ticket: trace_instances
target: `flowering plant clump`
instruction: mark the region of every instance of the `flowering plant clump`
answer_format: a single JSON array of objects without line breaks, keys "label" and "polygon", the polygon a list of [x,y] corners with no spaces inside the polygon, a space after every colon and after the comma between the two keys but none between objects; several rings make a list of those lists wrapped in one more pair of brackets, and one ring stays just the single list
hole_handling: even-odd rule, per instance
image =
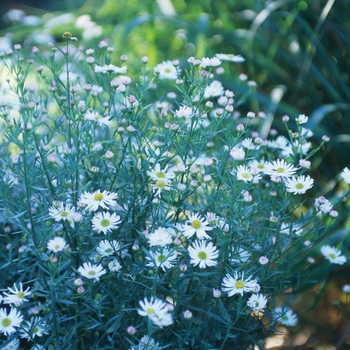
[{"label": "flowering plant clump", "polygon": [[[165,61],[151,70],[143,57],[138,68],[129,67],[125,56],[118,62],[105,40],[96,48],[75,48],[71,35],[64,33],[65,45],[33,50],[28,59],[24,59],[25,51],[18,45],[1,54],[7,84],[1,85],[1,211],[2,231],[1,236],[2,282],[0,318],[0,340],[6,348],[61,349],[245,349],[254,344],[263,349],[263,341],[281,325],[296,326],[298,319],[288,295],[311,282],[318,271],[326,271],[331,264],[344,264],[347,260],[340,247],[323,243],[327,228],[337,216],[332,203],[322,196],[310,200],[315,182],[308,172],[313,154],[311,130],[306,129],[308,118],[301,114],[290,127],[288,116],[282,116],[287,136],[273,135],[264,139],[259,133],[266,114],[249,112],[244,115],[237,109],[243,100],[243,91],[228,91],[214,74],[218,66],[244,61],[242,56],[220,54],[212,58],[189,58],[187,62]],[[349,170],[345,169],[341,176],[350,183]]]}]

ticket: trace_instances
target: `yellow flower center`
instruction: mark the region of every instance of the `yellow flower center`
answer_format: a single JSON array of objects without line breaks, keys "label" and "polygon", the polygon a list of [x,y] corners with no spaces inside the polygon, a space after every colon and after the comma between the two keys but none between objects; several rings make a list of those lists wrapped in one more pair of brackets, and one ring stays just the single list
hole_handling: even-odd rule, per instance
[{"label": "yellow flower center", "polygon": [[93,276],[97,275],[96,274],[96,271],[91,270],[91,271],[88,272],[88,275]]},{"label": "yellow flower center", "polygon": [[146,312],[148,313],[146,314],[154,314],[155,312],[155,310],[154,309],[150,307],[151,308],[147,308]]},{"label": "yellow flower center", "polygon": [[67,217],[68,215],[69,214],[65,211],[61,211],[60,215],[63,217]]},{"label": "yellow flower center", "polygon": [[166,256],[164,255],[159,255],[157,258],[158,262],[162,263],[163,262],[166,260]]},{"label": "yellow flower center", "polygon": [[102,227],[106,227],[110,226],[111,222],[107,219],[102,219],[100,222],[100,223]]},{"label": "yellow flower center", "polygon": [[37,326],[33,328],[33,334],[37,333],[39,330],[39,328]]},{"label": "yellow flower center", "polygon": [[23,299],[25,298],[25,293],[23,292],[18,292],[17,294],[18,298]]},{"label": "yellow flower center", "polygon": [[94,195],[94,199],[97,201],[101,201],[103,198],[103,194],[101,193],[97,193]]},{"label": "yellow flower center", "polygon": [[296,189],[300,189],[304,188],[304,185],[300,183],[296,184],[295,188],[296,186]]},{"label": "yellow flower center", "polygon": [[243,173],[242,176],[244,178],[249,179],[251,177],[249,173]]},{"label": "yellow flower center", "polygon": [[276,168],[276,172],[279,173],[284,173],[285,172],[285,168],[279,167],[280,168]]},{"label": "yellow flower center", "polygon": [[245,284],[244,281],[238,281],[235,283],[235,287],[239,289],[240,289],[244,288]]},{"label": "yellow flower center", "polygon": [[158,180],[156,183],[156,186],[160,188],[162,188],[166,187],[166,182],[162,180]]},{"label": "yellow flower center", "polygon": [[335,259],[336,258],[335,254],[331,253],[330,252],[329,256],[331,259]]},{"label": "yellow flower center", "polygon": [[258,164],[257,168],[262,169],[264,169],[264,167],[265,169],[264,164]]},{"label": "yellow flower center", "polygon": [[1,321],[1,325],[4,327],[7,327],[11,325],[11,320],[9,318],[5,318]]},{"label": "yellow flower center", "polygon": [[166,176],[167,175],[163,172],[157,172],[156,175],[158,178],[165,178]]},{"label": "yellow flower center", "polygon": [[191,226],[196,229],[202,228],[200,227],[202,226],[200,221],[196,219],[192,221]]},{"label": "yellow flower center", "polygon": [[203,251],[202,251],[198,253],[198,258],[202,260],[206,260],[207,258],[207,253]]},{"label": "yellow flower center", "polygon": [[108,254],[112,254],[113,250],[110,248],[109,248],[105,250],[105,253]]}]

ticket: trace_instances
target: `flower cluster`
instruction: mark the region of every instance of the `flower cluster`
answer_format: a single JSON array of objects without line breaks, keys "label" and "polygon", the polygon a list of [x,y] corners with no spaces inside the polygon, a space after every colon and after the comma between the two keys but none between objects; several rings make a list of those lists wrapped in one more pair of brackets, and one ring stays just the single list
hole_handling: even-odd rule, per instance
[{"label": "flower cluster", "polygon": [[[279,324],[293,327],[298,320],[286,298],[289,291],[308,283],[315,270],[326,271],[333,264],[346,264],[347,258],[340,243],[328,245],[325,239],[328,226],[337,219],[336,200],[317,194],[312,170],[313,134],[307,127],[308,117],[302,114],[292,120],[287,116],[275,116],[285,124],[284,136],[273,129],[265,133],[265,111],[239,111],[240,103],[249,87],[240,76],[233,75],[240,83],[237,88],[221,80],[217,70],[245,59],[239,55],[219,54],[214,57],[190,58],[185,62],[167,60],[150,69],[147,57],[141,58],[139,67],[130,67],[126,56],[117,60],[105,40],[96,49],[72,46],[67,32],[64,37],[66,46],[51,45],[39,55],[37,47],[25,61],[21,49],[1,55],[4,71],[9,77],[9,90],[0,90],[2,175],[0,183],[3,234],[1,250],[4,267],[0,273],[4,283],[10,286],[2,291],[0,301],[7,306],[0,308],[0,340],[9,347],[110,348],[136,349],[177,348],[247,348],[275,332]],[[346,183],[350,183],[350,172],[347,168],[340,174]]]}]

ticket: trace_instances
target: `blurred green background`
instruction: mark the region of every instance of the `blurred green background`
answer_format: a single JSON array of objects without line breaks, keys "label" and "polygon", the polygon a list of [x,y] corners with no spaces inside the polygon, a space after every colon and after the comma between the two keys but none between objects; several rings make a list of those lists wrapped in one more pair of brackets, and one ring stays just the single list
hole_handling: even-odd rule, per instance
[{"label": "blurred green background", "polygon": [[[43,45],[50,41],[61,41],[63,31],[71,31],[86,48],[93,47],[103,39],[108,39],[110,46],[114,46],[113,60],[118,64],[121,54],[128,54],[130,64],[139,64],[140,57],[148,55],[151,66],[164,60],[178,59],[184,63],[190,55],[199,58],[213,56],[217,53],[241,54],[247,61],[237,64],[224,63],[220,79],[227,89],[235,91],[241,85],[240,74],[246,74],[249,81],[256,82],[258,87],[249,95],[245,104],[239,107],[241,112],[266,112],[267,118],[259,133],[266,138],[272,128],[282,134],[285,132],[280,119],[286,113],[293,119],[300,114],[308,115],[310,119],[307,125],[314,133],[316,143],[321,141],[323,135],[328,135],[331,139],[320,154],[312,158],[312,174],[316,181],[314,192],[325,195],[332,190],[340,192],[337,175],[345,167],[350,165],[350,87],[349,83],[350,65],[350,0],[244,0],[98,0],[20,0],[16,1],[2,0],[0,11],[0,51],[5,50],[7,45],[21,42],[24,46]],[[301,296],[298,313],[301,321],[280,344],[270,345],[269,349],[350,349],[350,332],[345,295],[341,290],[342,285],[350,282],[350,269],[346,267],[332,271],[324,285],[319,285]],[[344,252],[350,245],[348,230],[349,224],[347,205],[344,201],[335,233],[346,231],[342,237]]]}]

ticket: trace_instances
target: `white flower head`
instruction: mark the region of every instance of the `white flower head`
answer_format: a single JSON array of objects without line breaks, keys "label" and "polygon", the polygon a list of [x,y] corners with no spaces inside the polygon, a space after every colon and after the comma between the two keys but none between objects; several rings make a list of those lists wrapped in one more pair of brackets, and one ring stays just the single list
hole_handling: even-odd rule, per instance
[{"label": "white flower head", "polygon": [[193,213],[195,214],[190,214],[188,219],[182,227],[182,231],[184,236],[187,238],[191,238],[195,233],[197,237],[199,239],[210,239],[211,237],[205,232],[210,231],[214,228],[210,226],[209,227],[209,222],[204,218],[199,215],[198,213]]},{"label": "white flower head", "polygon": [[146,266],[155,267],[161,267],[164,272],[168,269],[172,268],[177,261],[177,252],[175,251],[170,250],[166,248],[164,248],[158,251],[151,251],[147,253],[150,255],[145,258],[149,261],[146,265]]},{"label": "white flower head", "polygon": [[148,242],[150,246],[158,246],[163,247],[172,243],[173,243],[173,239],[171,234],[167,229],[163,227],[158,227],[153,233],[149,234],[148,238]]},{"label": "white flower head", "polygon": [[175,116],[179,118],[189,119],[190,118],[194,115],[193,109],[191,107],[187,106],[180,106],[180,108],[179,109],[175,111]]},{"label": "white flower head", "polygon": [[244,279],[244,272],[238,273],[240,272],[235,271],[234,272],[233,277],[232,275],[228,273],[224,278],[222,283],[223,287],[222,289],[224,292],[228,292],[228,297],[230,297],[236,294],[241,294],[243,297],[243,293],[252,292],[254,292],[260,289],[259,287],[260,287],[256,280],[251,278],[253,277],[251,276],[246,279]]},{"label": "white flower head", "polygon": [[85,192],[81,195],[80,200],[81,203],[86,205],[87,209],[91,211],[95,211],[100,207],[104,209],[109,209],[109,207],[114,206],[117,204],[116,200],[118,196],[116,193],[111,193],[108,191],[102,191],[98,190],[92,193]]},{"label": "white flower head", "polygon": [[224,95],[224,89],[221,83],[221,82],[215,80],[212,82],[205,88],[204,93],[204,98],[216,97]]},{"label": "white flower head", "polygon": [[104,241],[100,241],[98,246],[96,250],[98,254],[102,257],[105,257],[110,256],[119,251],[121,247],[119,243],[115,240],[110,241],[108,240],[102,240]]},{"label": "white flower head", "polygon": [[236,63],[244,62],[245,60],[241,55],[227,54],[226,54],[220,53],[222,54],[217,54],[215,55],[218,59],[222,61],[226,61]]},{"label": "white flower head", "polygon": [[63,203],[60,203],[58,207],[54,206],[51,206],[49,209],[49,214],[55,221],[66,220],[69,222],[72,222],[73,220],[73,216],[75,212],[75,209],[68,204],[64,205]]},{"label": "white flower head", "polygon": [[199,266],[200,268],[204,268],[217,265],[217,260],[219,253],[214,245],[210,241],[207,245],[204,240],[196,240],[192,245],[188,247],[188,252],[191,258],[190,263],[195,266]]},{"label": "white flower head", "polygon": [[350,171],[347,167],[345,168],[344,168],[340,175],[341,175],[341,176],[346,183],[350,184]]},{"label": "white flower head", "polygon": [[126,66],[120,67],[118,67],[112,64],[108,64],[110,65],[97,66],[96,64],[95,69],[95,73],[101,73],[105,74],[110,73],[120,74],[124,74],[127,72],[127,68]]},{"label": "white flower head", "polygon": [[159,313],[149,317],[152,320],[153,324],[159,327],[160,328],[166,327],[171,325],[174,323],[173,318],[173,316],[168,312],[162,312],[164,313]]},{"label": "white flower head", "polygon": [[112,272],[118,272],[122,267],[118,260],[117,259],[113,259],[115,260],[110,261],[108,265],[109,270]]},{"label": "white flower head", "polygon": [[139,301],[140,307],[142,308],[137,310],[139,315],[142,316],[147,316],[149,317],[158,315],[167,312],[167,304],[161,300],[154,297],[151,297],[149,301],[146,297],[144,300]]},{"label": "white flower head", "polygon": [[294,194],[295,195],[300,194],[304,194],[305,192],[313,187],[314,181],[310,176],[301,175],[297,177],[285,178],[284,181],[286,187],[286,191]]},{"label": "white flower head", "polygon": [[303,231],[302,227],[298,224],[291,224],[283,223],[281,224],[280,233],[290,235],[288,234],[293,234],[297,236],[301,235]]},{"label": "white flower head", "polygon": [[81,276],[94,280],[94,282],[99,281],[100,277],[106,273],[106,270],[100,265],[91,264],[90,262],[85,262],[83,265],[78,268],[78,272],[82,275]]},{"label": "white flower head", "polygon": [[98,233],[102,232],[105,234],[117,228],[121,221],[119,216],[114,213],[104,212],[97,212],[92,219],[92,226],[93,230],[98,232]]},{"label": "white flower head", "polygon": [[336,248],[329,245],[326,245],[321,247],[321,252],[325,258],[331,262],[331,263],[336,264],[343,265],[347,260],[345,256],[341,255],[341,251]]},{"label": "white flower head", "polygon": [[171,184],[171,180],[175,178],[175,173],[171,170],[167,170],[167,168],[166,166],[163,170],[161,167],[159,163],[157,163],[152,170],[147,171],[147,175],[154,181],[162,180],[166,182],[167,186],[169,184]]},{"label": "white flower head", "polygon": [[277,161],[267,163],[265,164],[265,168],[264,173],[271,176],[286,177],[290,177],[294,175],[297,170],[292,164],[286,163],[284,159],[280,160],[280,159],[275,160]]},{"label": "white flower head", "polygon": [[201,62],[200,66],[203,68],[210,67],[216,67],[220,65],[221,63],[220,59],[219,59],[216,57],[210,58],[206,57],[202,59]]},{"label": "white flower head", "polygon": [[11,334],[15,332],[17,327],[19,327],[23,320],[23,317],[20,312],[15,309],[16,308],[11,308],[9,313],[7,315],[7,311],[5,308],[1,308],[3,309],[0,309],[0,333],[2,333],[6,336]]},{"label": "white flower head", "polygon": [[248,299],[247,304],[247,306],[256,312],[259,312],[265,308],[267,304],[267,298],[262,294],[254,294]]},{"label": "white flower head", "polygon": [[333,206],[330,201],[325,198],[325,197],[322,196],[315,199],[315,208],[319,210],[324,213],[329,213],[333,208]]},{"label": "white flower head", "polygon": [[47,244],[47,249],[54,252],[55,253],[63,251],[68,247],[66,240],[64,238],[57,236],[50,240]]},{"label": "white flower head", "polygon": [[4,296],[3,302],[6,304],[14,304],[15,306],[19,306],[23,304],[23,302],[28,301],[27,297],[31,295],[31,292],[29,291],[30,287],[29,287],[25,290],[23,290],[23,285],[20,281],[18,289],[15,283],[12,288],[9,287],[7,288],[9,292],[4,292],[5,298]]},{"label": "white flower head", "polygon": [[16,338],[14,339],[1,348],[1,350],[19,350],[19,344],[20,346],[19,339]]},{"label": "white flower head", "polygon": [[298,320],[297,316],[294,314],[292,310],[286,307],[277,307],[279,308],[275,308],[273,313],[274,315],[275,321],[277,321],[286,326],[294,326],[297,324]]},{"label": "white flower head", "polygon": [[20,337],[29,340],[33,340],[36,336],[41,338],[44,334],[48,334],[48,327],[46,322],[43,318],[39,317],[31,317],[30,321],[25,321],[21,328],[20,333]]},{"label": "white flower head", "polygon": [[240,247],[237,252],[236,248],[235,250],[235,247],[232,247],[232,251],[230,261],[231,264],[240,264],[249,261],[251,255],[249,251],[247,249]]},{"label": "white flower head", "polygon": [[154,71],[159,75],[159,79],[161,80],[166,79],[176,80],[178,77],[178,70],[171,61],[165,61],[155,66]]},{"label": "white flower head", "polygon": [[308,117],[303,114],[300,114],[295,120],[298,125],[307,123],[308,119]]}]

